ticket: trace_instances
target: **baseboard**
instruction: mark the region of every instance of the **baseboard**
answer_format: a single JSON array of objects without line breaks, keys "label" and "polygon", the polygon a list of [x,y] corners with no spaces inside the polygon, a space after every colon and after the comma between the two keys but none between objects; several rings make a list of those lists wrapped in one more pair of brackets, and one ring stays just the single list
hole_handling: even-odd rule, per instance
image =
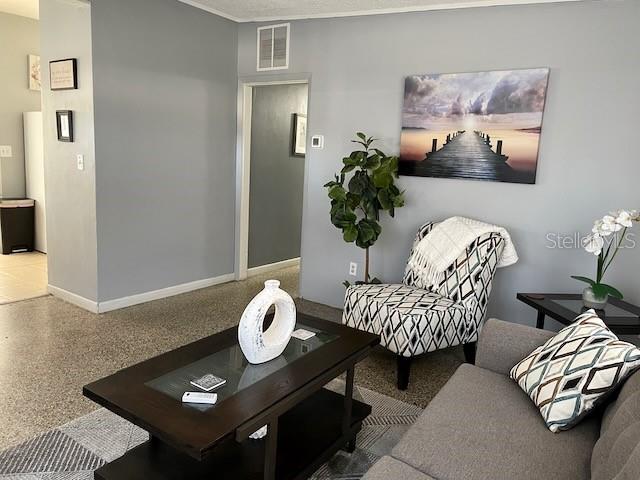
[{"label": "baseboard", "polygon": [[234,272],[216,277],[209,278],[186,283],[143,293],[125,297],[99,302],[97,307],[98,313],[103,313],[147,302],[173,296],[208,287],[232,281],[235,279]]},{"label": "baseboard", "polygon": [[98,313],[98,303],[76,294],[55,286],[48,284],[47,289],[50,294],[93,313]]},{"label": "baseboard", "polygon": [[251,277],[284,268],[286,268],[300,265],[300,257],[290,259],[277,262],[247,269],[247,276]]}]

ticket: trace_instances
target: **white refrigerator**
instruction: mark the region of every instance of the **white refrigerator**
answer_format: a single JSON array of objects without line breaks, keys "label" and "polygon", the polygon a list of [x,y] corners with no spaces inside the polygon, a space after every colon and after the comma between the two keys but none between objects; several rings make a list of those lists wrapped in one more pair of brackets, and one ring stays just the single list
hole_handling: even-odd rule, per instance
[{"label": "white refrigerator", "polygon": [[25,173],[26,175],[26,197],[35,200],[35,249],[44,253],[47,251],[46,231],[45,204],[44,162],[43,145],[43,121],[42,112],[23,112],[24,130]]}]

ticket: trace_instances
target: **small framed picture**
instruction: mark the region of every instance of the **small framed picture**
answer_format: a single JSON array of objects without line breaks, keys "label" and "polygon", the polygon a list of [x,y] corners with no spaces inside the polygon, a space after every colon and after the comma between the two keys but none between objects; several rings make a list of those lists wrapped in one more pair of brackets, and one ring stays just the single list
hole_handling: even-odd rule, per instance
[{"label": "small framed picture", "polygon": [[294,114],[293,138],[292,145],[292,155],[297,156],[304,157],[306,154],[306,147],[307,125],[307,119],[306,115],[302,114]]},{"label": "small framed picture", "polygon": [[40,56],[29,54],[28,57],[28,84],[30,90],[39,91],[41,90],[41,75],[40,60]]},{"label": "small framed picture", "polygon": [[70,59],[65,59],[52,61],[49,63],[50,77],[50,86],[51,90],[63,90],[76,89],[78,88],[77,75],[77,61],[74,57]]},{"label": "small framed picture", "polygon": [[73,112],[69,110],[61,110],[56,112],[57,136],[59,141],[64,142],[73,142]]}]

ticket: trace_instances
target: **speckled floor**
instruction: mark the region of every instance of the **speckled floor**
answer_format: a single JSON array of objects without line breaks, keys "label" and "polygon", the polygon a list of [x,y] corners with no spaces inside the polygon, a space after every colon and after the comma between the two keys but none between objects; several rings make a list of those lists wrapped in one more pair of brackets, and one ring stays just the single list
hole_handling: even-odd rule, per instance
[{"label": "speckled floor", "polygon": [[[0,450],[94,410],[98,407],[81,395],[82,386],[117,370],[237,324],[244,307],[261,288],[266,276],[257,276],[243,282],[233,282],[100,315],[93,314],[51,296],[0,306]],[[411,384],[406,392],[399,392],[395,387],[395,357],[381,348],[362,362],[356,370],[356,383],[370,389],[424,407],[462,361],[462,351],[452,349],[428,355],[416,361],[413,367]],[[298,294],[298,270],[296,266],[267,276],[280,279],[283,288],[296,298]],[[298,308],[304,312],[339,321],[341,311],[300,299]]]}]

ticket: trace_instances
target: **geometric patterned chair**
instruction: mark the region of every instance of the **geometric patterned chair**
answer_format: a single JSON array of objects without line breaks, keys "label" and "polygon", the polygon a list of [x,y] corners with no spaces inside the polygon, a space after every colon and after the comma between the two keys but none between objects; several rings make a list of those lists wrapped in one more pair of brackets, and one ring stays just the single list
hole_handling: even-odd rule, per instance
[{"label": "geometric patterned chair", "polygon": [[[435,288],[427,289],[421,284],[420,277],[408,264],[401,284],[371,284],[349,286],[346,292],[342,323],[351,327],[380,335],[382,345],[397,355],[397,383],[399,389],[404,390],[408,387],[411,359],[425,353],[457,345],[463,345],[467,361],[473,363],[477,338],[484,321],[493,278],[504,244],[504,239],[498,234],[493,232],[477,237],[446,271],[443,280]],[[429,223],[420,227],[412,248],[437,224]]]}]

